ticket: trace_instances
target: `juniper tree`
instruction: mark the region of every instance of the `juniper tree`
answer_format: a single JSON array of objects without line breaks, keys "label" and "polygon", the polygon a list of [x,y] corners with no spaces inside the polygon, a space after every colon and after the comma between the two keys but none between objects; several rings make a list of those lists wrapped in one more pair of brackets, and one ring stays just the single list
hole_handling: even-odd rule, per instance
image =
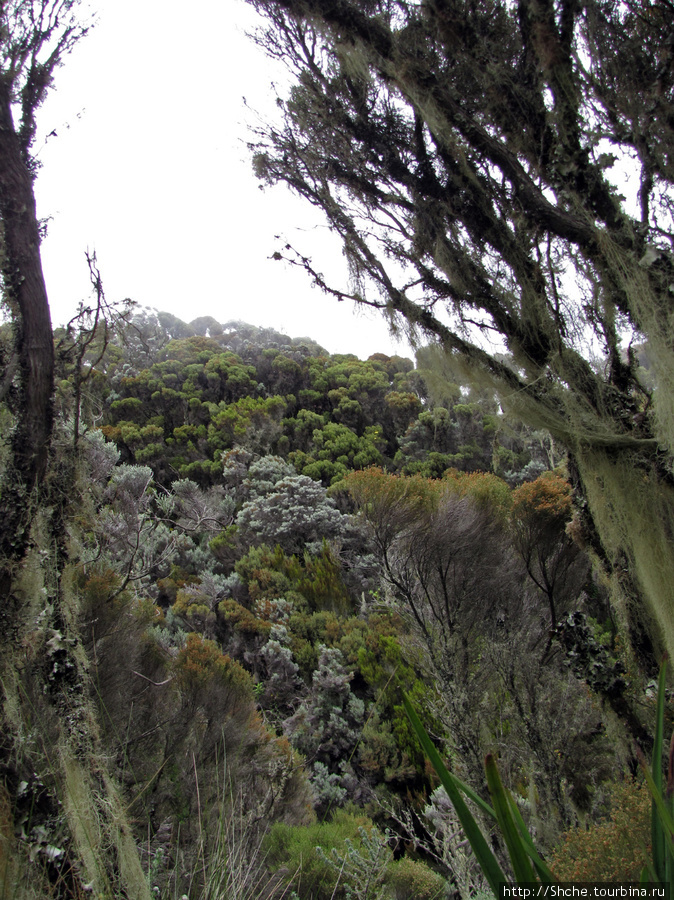
[{"label": "juniper tree", "polygon": [[[591,516],[587,535],[657,643],[674,651],[674,561],[669,546],[674,523],[674,350],[671,325],[674,282],[672,181],[674,177],[674,6],[670,0],[610,2],[602,0],[419,0],[250,0],[267,22],[256,38],[272,56],[286,60],[296,81],[281,105],[281,123],[259,127],[251,142],[256,172],[268,184],[284,183],[320,210],[341,239],[351,275],[349,285],[328,284],[311,260],[287,244],[274,255],[302,268],[329,294],[382,310],[396,328],[406,328],[417,341],[434,340],[472,379],[497,389],[503,405],[565,446]],[[636,348],[643,341],[656,387],[653,392],[640,376]]]}]

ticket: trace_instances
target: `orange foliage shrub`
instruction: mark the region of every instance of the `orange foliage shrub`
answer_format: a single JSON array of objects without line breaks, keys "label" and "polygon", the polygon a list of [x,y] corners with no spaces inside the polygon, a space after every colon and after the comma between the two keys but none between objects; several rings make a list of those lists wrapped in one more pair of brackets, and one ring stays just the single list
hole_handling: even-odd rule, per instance
[{"label": "orange foliage shrub", "polygon": [[532,482],[526,482],[512,491],[512,516],[515,521],[521,520],[525,521],[531,517],[543,518],[561,523],[569,522],[572,512],[572,492],[571,485],[564,479],[552,472],[547,472]]},{"label": "orange foliage shrub", "polygon": [[106,568],[90,573],[86,577],[83,572],[80,576],[78,586],[83,594],[83,598],[90,604],[95,605],[99,603],[108,601],[113,594],[119,589],[120,577],[115,571],[110,568]]},{"label": "orange foliage shrub", "polygon": [[219,682],[221,685],[234,688],[244,696],[250,694],[249,700],[253,701],[252,682],[250,676],[240,664],[222,653],[214,641],[208,640],[195,633],[190,633],[187,638],[186,644],[179,653],[175,663],[175,672],[180,686],[190,689],[198,689],[210,682]]},{"label": "orange foliage shrub", "polygon": [[462,472],[455,469],[449,469],[443,477],[443,485],[459,496],[469,498],[482,508],[486,508],[498,518],[502,520],[508,513],[512,500],[511,491],[506,482],[492,473],[482,472]]},{"label": "orange foliage shrub", "polygon": [[610,818],[589,827],[572,829],[566,833],[551,860],[551,867],[556,877],[561,881],[578,882],[639,882],[640,873],[650,855],[650,823],[651,801],[649,792],[644,785],[633,782],[623,782],[614,786],[611,797]]},{"label": "orange foliage shrub", "polygon": [[227,598],[218,603],[218,615],[236,629],[242,632],[267,636],[271,629],[271,622],[258,618],[249,610],[231,598]]},{"label": "orange foliage shrub", "polygon": [[184,618],[190,623],[189,627],[207,633],[215,623],[216,615],[209,605],[209,598],[204,595],[180,588],[177,592],[176,600],[172,607],[173,613]]}]

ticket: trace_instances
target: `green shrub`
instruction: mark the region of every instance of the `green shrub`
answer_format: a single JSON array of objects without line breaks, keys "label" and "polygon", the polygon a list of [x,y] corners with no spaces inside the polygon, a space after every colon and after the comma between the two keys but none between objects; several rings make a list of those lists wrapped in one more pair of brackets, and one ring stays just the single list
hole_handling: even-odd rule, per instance
[{"label": "green shrub", "polygon": [[439,900],[447,895],[447,883],[441,876],[421,861],[404,857],[390,865],[387,881],[391,891],[391,900]]},{"label": "green shrub", "polygon": [[[307,826],[293,826],[280,823],[273,825],[264,845],[267,862],[272,872],[282,875],[284,884],[288,886],[290,892],[295,891],[301,900],[346,900],[344,885],[340,883],[339,874],[327,858],[332,854],[333,847],[341,856],[347,851],[347,840],[357,849],[362,843],[359,827],[371,832],[373,826],[370,819],[362,815],[355,815],[344,810],[338,810],[331,821]],[[323,857],[317,852],[316,847],[322,847]]]}]

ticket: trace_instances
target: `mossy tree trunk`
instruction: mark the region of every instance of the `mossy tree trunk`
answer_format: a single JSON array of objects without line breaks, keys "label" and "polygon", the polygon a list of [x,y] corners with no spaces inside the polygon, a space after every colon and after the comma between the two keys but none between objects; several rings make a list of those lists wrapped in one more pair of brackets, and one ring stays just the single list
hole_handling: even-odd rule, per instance
[{"label": "mossy tree trunk", "polygon": [[40,256],[40,240],[32,178],[12,118],[10,86],[5,79],[0,79],[0,216],[2,223],[2,272],[5,301],[13,317],[17,396],[14,400],[15,423],[8,465],[4,475],[0,500],[0,520],[2,524],[0,535],[0,591],[6,596],[9,586],[9,567],[24,556],[37,492],[45,475],[53,425],[54,354],[50,313]]},{"label": "mossy tree trunk", "polygon": [[[87,29],[76,18],[77,0],[11,0],[0,5],[0,247],[3,299],[13,330],[13,349],[0,376],[0,402],[5,402],[14,427],[0,475],[0,681],[3,705],[0,715],[0,895],[10,897],[44,896],[57,883],[63,895],[80,896],[83,890],[92,890],[99,896],[150,897],[117,790],[107,774],[89,694],[87,663],[80,636],[77,599],[64,575],[68,567],[67,519],[76,496],[76,459],[53,449],[54,352],[49,306],[40,257],[40,232],[33,189],[35,163],[30,151],[35,131],[35,115],[47,92],[58,64]],[[15,841],[14,832],[23,828],[25,841]]]}]

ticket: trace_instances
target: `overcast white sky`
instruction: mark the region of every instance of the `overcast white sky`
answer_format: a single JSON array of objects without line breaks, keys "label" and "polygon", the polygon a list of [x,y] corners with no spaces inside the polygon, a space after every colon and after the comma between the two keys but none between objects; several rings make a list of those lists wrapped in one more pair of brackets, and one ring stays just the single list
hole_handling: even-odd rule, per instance
[{"label": "overcast white sky", "polygon": [[108,300],[130,297],[143,305],[169,311],[186,321],[208,314],[223,322],[234,319],[275,328],[291,336],[311,336],[331,352],[353,352],[364,358],[377,351],[413,355],[408,346],[391,340],[385,321],[373,313],[363,315],[311,288],[303,274],[269,258],[279,242],[273,237],[280,233],[316,254],[322,253],[320,269],[339,278],[344,268],[340,248],[310,208],[281,188],[260,192],[247,154],[244,97],[253,109],[273,108],[271,83],[283,76],[243,33],[256,23],[254,11],[241,0],[197,0],[189,5],[175,0],[97,0],[98,24],[57,73],[56,88],[39,114],[43,134],[57,133],[35,148],[43,165],[36,186],[39,216],[51,218],[42,256],[55,326],[70,318],[79,300],[90,296],[85,250],[96,250]]}]

